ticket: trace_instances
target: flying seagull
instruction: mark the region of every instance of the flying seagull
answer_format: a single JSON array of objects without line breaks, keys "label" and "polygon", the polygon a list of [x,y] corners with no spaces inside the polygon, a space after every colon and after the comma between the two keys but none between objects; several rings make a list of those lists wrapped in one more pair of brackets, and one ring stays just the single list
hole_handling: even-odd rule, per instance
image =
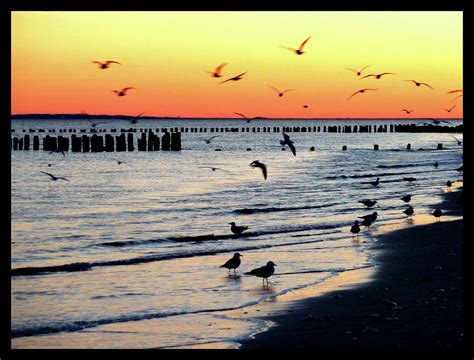
[{"label": "flying seagull", "polygon": [[462,146],[462,142],[454,136],[453,135],[449,135],[455,140],[459,146]]},{"label": "flying seagull", "polygon": [[414,80],[403,80],[401,81],[408,82],[413,82],[418,88],[420,85],[424,85],[432,89],[433,89],[433,87],[426,83],[418,82]]},{"label": "flying seagull", "polygon": [[265,85],[268,87],[276,91],[277,92],[279,97],[282,97],[286,92],[295,90],[297,89],[289,89],[285,90],[282,92],[276,88],[270,85]]},{"label": "flying seagull", "polygon": [[297,55],[301,55],[305,52],[301,51],[303,50],[303,48],[310,39],[313,36],[309,36],[307,39],[302,42],[298,49],[291,48],[286,46],[279,46],[279,47],[291,50],[297,54]]},{"label": "flying seagull", "polygon": [[219,170],[221,171],[228,172],[230,171],[226,170],[216,167],[210,167],[206,166],[204,167],[200,167],[203,168],[208,168],[212,170],[213,171]]},{"label": "flying seagull", "polygon": [[242,118],[246,119],[246,122],[249,123],[251,122],[251,119],[250,119],[243,114],[235,112],[232,112],[235,114],[242,117]]},{"label": "flying seagull", "polygon": [[267,178],[267,168],[265,164],[260,162],[257,159],[250,164],[251,167],[256,167],[260,168],[263,174],[265,181]]},{"label": "flying seagull", "polygon": [[228,81],[236,81],[241,80],[243,75],[247,73],[247,71],[231,78],[225,80],[217,84],[221,84],[224,83]]},{"label": "flying seagull", "polygon": [[207,139],[202,139],[208,144],[210,144],[212,140],[213,139],[217,137],[219,137],[219,135],[215,135],[217,136],[213,136]]},{"label": "flying seagull", "polygon": [[71,181],[63,177],[58,177],[53,175],[53,174],[41,171],[39,172],[47,175],[51,177],[51,180],[56,181],[60,179],[63,180],[70,182]]},{"label": "flying seagull", "polygon": [[222,77],[221,72],[223,67],[229,64],[227,63],[223,63],[219,65],[215,70],[211,72],[212,71],[205,71],[210,74],[211,74],[211,77],[213,77],[217,78]]},{"label": "flying seagull", "polygon": [[105,122],[97,122],[95,123],[94,123],[91,125],[94,129],[97,125],[107,123]]},{"label": "flying seagull", "polygon": [[358,71],[354,69],[350,68],[344,68],[347,70],[355,72],[357,76],[360,76],[363,70],[372,65],[368,65],[364,67]]},{"label": "flying seagull", "polygon": [[448,113],[452,111],[456,106],[455,104],[454,106],[453,106],[449,109],[442,109],[444,110],[448,112]]},{"label": "flying seagull", "polygon": [[368,90],[370,90],[374,91],[379,89],[374,89],[369,88],[365,89],[362,89],[355,92],[345,100],[348,100],[354,96],[359,93],[363,93]]},{"label": "flying seagull", "polygon": [[430,118],[430,120],[431,120],[433,124],[438,125],[442,122],[443,122],[453,125],[453,124],[446,120],[438,120]]},{"label": "flying seagull", "polygon": [[135,124],[139,121],[137,120],[146,112],[143,112],[141,113],[133,118],[133,119],[130,120],[130,123]]},{"label": "flying seagull", "polygon": [[404,111],[408,114],[411,114],[409,113],[413,112],[413,110],[403,109],[401,110]]},{"label": "flying seagull", "polygon": [[126,87],[119,91],[117,90],[112,90],[112,92],[116,93],[117,96],[125,96],[127,91],[127,90],[134,89],[136,88],[133,87]]},{"label": "flying seagull", "polygon": [[361,78],[360,79],[360,80],[365,78],[373,76],[374,77],[377,79],[379,79],[384,75],[391,74],[396,75],[395,73],[385,72],[384,73],[376,74],[370,74],[366,75]]},{"label": "flying seagull", "polygon": [[274,266],[278,266],[276,264],[271,261],[269,261],[265,266],[251,270],[250,272],[244,273],[248,275],[253,275],[259,277],[261,277],[263,281],[263,285],[265,288],[265,278],[267,282],[267,288],[268,286],[268,277],[269,277],[274,274],[275,269]]},{"label": "flying seagull", "polygon": [[238,268],[240,266],[241,262],[240,257],[242,257],[242,255],[238,253],[234,253],[233,257],[227,261],[222,265],[219,267],[223,267],[228,269],[230,276],[230,270],[233,269],[234,269],[234,275],[236,275],[236,268]]},{"label": "flying seagull", "polygon": [[122,65],[122,64],[116,61],[113,61],[109,60],[105,62],[93,61],[90,62],[94,63],[99,65],[97,66],[101,69],[107,69],[109,68],[112,63],[113,65],[113,63]]},{"label": "flying seagull", "polygon": [[280,140],[280,144],[283,146],[288,145],[288,146],[291,150],[294,156],[296,156],[296,150],[294,144],[294,143],[286,133],[282,132],[283,140]]},{"label": "flying seagull", "polygon": [[234,223],[236,222],[230,222],[231,228],[232,233],[236,234],[240,234],[249,228],[247,227],[249,226],[238,226]]}]

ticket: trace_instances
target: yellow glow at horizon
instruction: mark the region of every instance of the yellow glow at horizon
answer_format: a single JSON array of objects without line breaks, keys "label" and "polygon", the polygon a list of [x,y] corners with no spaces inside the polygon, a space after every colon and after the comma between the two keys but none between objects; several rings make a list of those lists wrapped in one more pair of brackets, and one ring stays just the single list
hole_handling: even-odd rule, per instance
[{"label": "yellow glow at horizon", "polygon": [[[447,91],[462,88],[462,12],[282,12],[274,11],[232,12],[12,12],[12,113],[80,113],[138,114],[144,111],[149,115],[192,117],[233,117],[234,111],[254,116],[279,117],[405,117],[402,108],[414,109],[413,117],[463,117],[462,98],[450,103],[457,94],[447,95]],[[378,80],[373,78],[361,79],[343,68],[359,68],[370,65],[363,73],[395,72]],[[302,57],[277,46],[282,45],[295,48],[311,34]],[[108,70],[100,70],[91,60],[103,61],[108,59],[120,61],[123,65],[113,64]],[[210,71],[223,62],[228,62],[220,79],[211,78],[205,71]],[[111,90],[133,85],[137,88],[124,97],[116,97]],[[216,85],[220,81],[246,71],[243,80]],[[347,97],[361,88],[376,88],[380,90],[357,95],[346,102]],[[280,98],[266,84],[282,89],[296,88]],[[411,79],[432,84],[433,90],[400,80]],[[456,108],[449,114],[443,110],[455,104]]]}]

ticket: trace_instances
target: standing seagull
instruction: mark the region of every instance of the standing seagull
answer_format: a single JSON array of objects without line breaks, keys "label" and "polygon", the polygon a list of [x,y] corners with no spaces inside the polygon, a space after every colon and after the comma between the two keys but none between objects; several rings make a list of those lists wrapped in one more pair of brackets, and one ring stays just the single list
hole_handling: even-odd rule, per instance
[{"label": "standing seagull", "polygon": [[401,198],[400,199],[406,203],[409,203],[411,200],[411,195],[406,195]]},{"label": "standing seagull", "polygon": [[384,75],[391,74],[396,75],[395,73],[385,72],[384,73],[376,74],[370,74],[363,76],[365,77],[360,78],[360,80],[365,78],[373,76],[377,79],[379,79]]},{"label": "standing seagull", "polygon": [[39,172],[50,176],[51,178],[51,180],[56,181],[60,179],[63,180],[70,182],[71,181],[63,177],[58,177],[53,175],[53,174],[41,171]]},{"label": "standing seagull", "polygon": [[119,91],[117,90],[112,90],[112,92],[116,93],[117,96],[124,96],[126,95],[126,91],[132,89],[136,89],[133,87],[126,87]]},{"label": "standing seagull", "polygon": [[265,164],[260,162],[257,159],[250,164],[251,167],[257,167],[261,169],[263,175],[265,180],[267,179],[267,168]]},{"label": "standing seagull", "polygon": [[283,146],[288,145],[288,146],[292,152],[295,157],[296,155],[296,150],[294,144],[294,143],[286,133],[282,132],[283,140],[280,140],[280,144]]},{"label": "standing seagull", "polygon": [[414,81],[416,80],[403,80],[401,81],[408,82],[413,82],[418,88],[420,85],[424,85],[432,89],[434,88],[429,85],[430,84]]},{"label": "standing seagull", "polygon": [[373,201],[369,199],[365,199],[367,200],[362,200],[358,202],[361,203],[370,208],[371,207],[373,207],[377,202],[378,201],[374,200]]},{"label": "standing seagull", "polygon": [[353,233],[358,239],[358,235],[360,231],[359,221],[357,220],[356,219],[353,225],[350,230],[352,234]]},{"label": "standing seagull", "polygon": [[374,212],[371,214],[360,217],[357,217],[365,220],[369,220],[372,223],[376,221],[378,214],[377,212]]},{"label": "standing seagull", "polygon": [[439,222],[440,220],[441,215],[442,217],[442,212],[440,208],[436,208],[433,212],[432,215],[436,217]]},{"label": "standing seagull", "polygon": [[247,72],[247,71],[243,73],[233,77],[225,80],[217,84],[221,84],[224,83],[228,81],[237,81],[242,79],[242,76],[246,74]]},{"label": "standing seagull", "polygon": [[210,74],[211,74],[211,77],[213,77],[217,78],[222,77],[221,72],[223,67],[227,65],[229,63],[221,63],[213,72],[209,71],[205,71]]},{"label": "standing seagull", "polygon": [[302,42],[298,49],[291,48],[286,46],[279,46],[279,47],[287,49],[294,51],[297,55],[301,55],[305,52],[301,51],[303,50],[303,48],[312,36],[309,36],[307,39]]},{"label": "standing seagull", "polygon": [[268,286],[268,277],[269,277],[274,274],[275,269],[274,266],[278,266],[276,264],[271,261],[269,261],[265,266],[251,270],[250,272],[244,273],[248,275],[252,275],[263,278],[263,285],[265,288],[265,278],[267,281],[267,288]]},{"label": "standing seagull", "polygon": [[434,163],[434,167],[437,168],[438,168],[439,165],[437,161]]},{"label": "standing seagull", "polygon": [[446,108],[442,109],[446,111],[449,113],[457,106],[455,105],[453,106],[449,109],[444,109]]},{"label": "standing seagull", "polygon": [[378,176],[376,180],[377,181],[371,182],[368,183],[370,184],[375,187],[376,187],[378,186],[380,182],[380,178]]},{"label": "standing seagull", "polygon": [[237,226],[234,221],[229,223],[231,226],[231,231],[235,234],[240,234],[244,231],[248,229],[248,226]]},{"label": "standing seagull", "polygon": [[407,209],[404,210],[404,212],[407,216],[411,218],[411,217],[414,213],[414,210],[412,206],[410,204]]},{"label": "standing seagull", "polygon": [[236,275],[236,268],[238,268],[240,266],[241,262],[240,257],[242,257],[242,255],[238,253],[234,253],[233,257],[227,261],[227,262],[220,266],[220,267],[224,267],[228,269],[229,271],[229,277],[230,275],[230,270],[233,269],[234,269],[234,275]]},{"label": "standing seagull", "polygon": [[242,117],[242,118],[246,119],[246,122],[249,123],[251,122],[251,119],[250,119],[243,114],[235,112],[232,112],[235,114]]},{"label": "standing seagull", "polygon": [[370,90],[374,91],[379,89],[365,88],[367,89],[362,89],[355,92],[345,100],[348,100],[354,96],[359,93],[363,93],[368,90]]},{"label": "standing seagull", "polygon": [[363,70],[372,65],[368,65],[364,67],[358,71],[354,69],[350,68],[344,68],[347,70],[355,72],[357,76],[360,76]]},{"label": "standing seagull", "polygon": [[295,90],[297,89],[288,89],[282,92],[276,88],[270,85],[265,85],[268,87],[276,91],[277,92],[279,97],[282,97],[286,92]]},{"label": "standing seagull", "polygon": [[109,60],[103,63],[98,61],[92,61],[90,62],[98,64],[100,69],[108,69],[112,63],[118,64],[122,65],[122,64],[116,61],[111,61]]}]

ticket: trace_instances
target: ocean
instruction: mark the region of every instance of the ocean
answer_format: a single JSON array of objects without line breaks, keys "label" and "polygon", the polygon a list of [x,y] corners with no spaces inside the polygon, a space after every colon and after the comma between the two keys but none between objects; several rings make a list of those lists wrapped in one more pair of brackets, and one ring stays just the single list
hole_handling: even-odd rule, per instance
[{"label": "ocean", "polygon": [[[448,181],[462,180],[462,173],[456,170],[463,162],[463,148],[447,133],[288,133],[296,146],[296,156],[279,144],[280,134],[272,132],[226,132],[182,133],[182,151],[149,151],[51,154],[46,151],[11,151],[11,265],[12,269],[11,312],[12,348],[156,348],[238,346],[238,341],[272,325],[257,319],[227,317],[224,312],[274,300],[285,294],[319,284],[343,272],[374,266],[371,233],[381,226],[408,222],[400,196],[411,194],[415,215],[428,214],[439,201]],[[127,120],[87,120],[11,120],[12,136],[24,136],[23,129],[90,129],[93,122],[104,121],[96,129],[128,128],[203,127],[372,125],[422,122],[427,120],[278,120],[260,119],[248,124],[240,119],[225,120],[185,119],[142,120],[131,126]],[[368,230],[362,229],[359,241],[355,241],[349,230],[356,218],[378,211],[377,222]],[[267,289],[262,287],[262,279],[243,274],[268,262],[278,264]],[[235,277],[219,266],[232,257],[234,251],[243,254],[242,261]],[[267,165],[268,177],[265,181],[260,170],[249,166],[255,159]],[[232,235],[230,221],[249,227],[241,236]],[[357,201],[369,198],[378,202],[372,209]],[[70,179],[53,181],[40,170]],[[376,188],[367,183],[378,178],[381,184]],[[403,181],[406,176],[417,178],[412,182]],[[204,139],[217,135],[209,144]],[[463,120],[448,120],[455,125]],[[440,142],[444,150],[435,150]],[[453,134],[461,141],[463,134]],[[372,149],[378,143],[380,150]]]}]

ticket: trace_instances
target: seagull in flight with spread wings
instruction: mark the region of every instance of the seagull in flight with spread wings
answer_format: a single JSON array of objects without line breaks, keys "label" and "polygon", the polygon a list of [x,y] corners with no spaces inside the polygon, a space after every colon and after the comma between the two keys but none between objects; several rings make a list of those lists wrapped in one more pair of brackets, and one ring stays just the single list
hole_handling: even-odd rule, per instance
[{"label": "seagull in flight with spread wings", "polygon": [[426,83],[418,82],[414,80],[403,80],[401,81],[408,82],[413,82],[418,88],[420,85],[424,85],[432,89],[433,89],[433,87]]},{"label": "seagull in flight with spread wings", "polygon": [[243,77],[241,77],[247,73],[247,71],[231,78],[225,80],[217,84],[221,84],[229,81],[237,81],[243,79]]},{"label": "seagull in flight with spread wings", "polygon": [[136,88],[133,87],[126,87],[119,91],[117,90],[112,90],[112,92],[116,93],[117,96],[125,96],[127,91],[127,90],[134,89]]},{"label": "seagull in flight with spread wings", "polygon": [[448,112],[448,113],[452,111],[456,106],[455,104],[454,106],[453,106],[449,109],[444,109],[446,108],[442,109]]},{"label": "seagull in flight with spread wings", "polygon": [[251,122],[251,119],[247,117],[243,114],[235,112],[232,112],[235,114],[242,117],[242,118],[246,119],[246,122],[249,123]]},{"label": "seagull in flight with spread wings", "polygon": [[213,77],[217,78],[222,77],[221,72],[223,67],[229,64],[227,63],[222,63],[213,71],[205,71],[210,74],[211,74],[211,77]]},{"label": "seagull in flight with spread wings", "polygon": [[64,180],[69,182],[71,181],[63,177],[58,177],[50,173],[41,171],[39,172],[47,175],[51,177],[51,180],[56,181],[59,179]]},{"label": "seagull in flight with spread wings", "polygon": [[373,76],[374,77],[377,79],[379,79],[384,75],[391,74],[396,75],[395,73],[387,72],[383,72],[385,73],[375,74],[370,74],[366,75],[361,78],[360,79],[360,80],[365,78]]},{"label": "seagull in flight with spread wings", "polygon": [[363,70],[372,65],[368,65],[364,67],[358,71],[354,69],[350,68],[344,68],[347,70],[355,72],[357,76],[360,76]]},{"label": "seagull in flight with spread wings", "polygon": [[304,46],[305,46],[308,41],[310,40],[312,36],[310,36],[302,42],[298,49],[291,48],[286,46],[282,46],[280,45],[279,47],[291,50],[297,54],[297,55],[301,55],[305,52],[302,51]]},{"label": "seagull in flight with spread wings", "polygon": [[267,179],[267,168],[265,164],[260,162],[257,159],[250,164],[251,167],[257,167],[261,169],[263,175],[265,180]]},{"label": "seagull in flight with spread wings", "polygon": [[95,61],[91,61],[91,62],[99,65],[97,66],[101,69],[107,69],[109,68],[112,63],[113,65],[113,63],[122,65],[122,64],[116,61],[113,61],[109,60],[104,62]]},{"label": "seagull in flight with spread wings", "polygon": [[295,157],[296,155],[296,150],[294,144],[294,143],[286,133],[282,132],[283,140],[280,140],[280,144],[283,146],[288,145],[292,152]]},{"label": "seagull in flight with spread wings", "polygon": [[286,92],[295,90],[297,89],[289,89],[285,90],[282,92],[276,88],[270,85],[268,85],[266,86],[276,91],[277,92],[279,97],[282,97]]},{"label": "seagull in flight with spread wings", "polygon": [[363,93],[368,90],[370,90],[374,91],[379,89],[374,89],[369,88],[365,89],[362,89],[355,92],[345,100],[348,100],[354,96],[359,93]]}]

